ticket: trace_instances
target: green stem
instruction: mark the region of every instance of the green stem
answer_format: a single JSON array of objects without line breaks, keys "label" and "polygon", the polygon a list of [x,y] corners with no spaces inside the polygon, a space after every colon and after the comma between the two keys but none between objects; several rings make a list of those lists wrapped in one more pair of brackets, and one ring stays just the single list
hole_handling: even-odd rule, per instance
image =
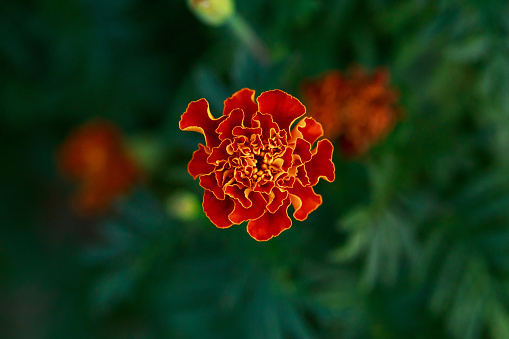
[{"label": "green stem", "polygon": [[271,60],[268,50],[263,42],[256,33],[250,26],[242,17],[235,13],[227,23],[227,24],[234,33],[251,51],[258,61],[262,64],[266,65],[270,64]]}]

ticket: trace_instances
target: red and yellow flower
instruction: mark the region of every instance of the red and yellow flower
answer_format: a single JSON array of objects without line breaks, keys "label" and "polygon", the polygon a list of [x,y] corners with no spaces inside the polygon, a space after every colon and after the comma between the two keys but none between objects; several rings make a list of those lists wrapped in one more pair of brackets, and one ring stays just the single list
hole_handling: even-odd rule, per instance
[{"label": "red and yellow flower", "polygon": [[329,140],[323,139],[314,144],[323,134],[322,126],[312,118],[303,118],[291,129],[292,124],[306,113],[306,109],[298,99],[280,90],[265,91],[255,100],[255,91],[246,88],[239,91],[225,101],[223,115],[219,118],[215,118],[211,115],[207,100],[203,99],[191,102],[181,118],[179,126],[182,130],[200,132],[205,136],[206,145],[199,144],[199,149],[195,151],[188,165],[188,171],[195,179],[200,178],[200,185],[204,188],[203,207],[204,211],[213,224],[220,228],[225,228],[248,221],[247,232],[258,241],[268,240],[291,227],[292,222],[286,211],[291,203],[294,209],[293,217],[298,220],[305,220],[309,214],[321,205],[322,197],[314,192],[313,187],[322,178],[330,182],[335,179],[334,166],[332,160],[333,146]]},{"label": "red and yellow flower", "polygon": [[361,67],[354,67],[347,76],[338,71],[331,71],[318,80],[306,83],[303,87],[303,95],[308,109],[308,113],[324,124],[324,135],[332,140],[337,140],[344,154],[350,156],[362,155],[372,146],[385,137],[393,128],[396,122],[400,117],[401,110],[395,106],[399,94],[389,87],[389,74],[387,70],[380,68],[376,70],[371,74],[366,73]]},{"label": "red and yellow flower", "polygon": [[88,215],[93,215],[106,211],[115,199],[124,194],[139,180],[141,173],[134,159],[130,157],[125,147],[121,133],[114,125],[106,121],[96,120],[83,125],[76,130],[65,140],[58,153],[58,163],[61,174],[80,184],[73,200],[74,205],[78,212]]}]

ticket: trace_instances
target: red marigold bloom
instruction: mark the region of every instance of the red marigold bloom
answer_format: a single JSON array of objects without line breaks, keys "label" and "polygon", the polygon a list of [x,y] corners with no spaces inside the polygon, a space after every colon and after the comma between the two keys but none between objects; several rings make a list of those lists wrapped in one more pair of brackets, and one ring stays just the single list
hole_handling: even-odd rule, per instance
[{"label": "red marigold bloom", "polygon": [[338,71],[331,71],[318,80],[306,83],[303,87],[303,93],[309,114],[324,124],[325,136],[333,140],[337,140],[345,154],[352,156],[363,154],[373,145],[385,137],[394,126],[400,115],[400,111],[395,105],[398,98],[397,92],[389,87],[389,74],[387,70],[380,68],[368,75],[361,67],[354,67],[347,76]]},{"label": "red marigold bloom", "polygon": [[79,212],[90,215],[96,214],[107,210],[114,199],[126,193],[140,177],[140,172],[134,160],[130,157],[125,149],[121,133],[114,125],[105,121],[93,121],[78,128],[65,140],[58,154],[58,160],[59,168],[62,174],[78,182],[80,186],[74,198],[75,207]]},{"label": "red marigold bloom", "polygon": [[199,149],[193,153],[193,157],[188,165],[188,171],[195,179],[199,177],[200,185],[204,188],[203,209],[212,223],[221,228],[248,221],[247,231],[257,241],[266,241],[291,227],[292,222],[287,213],[288,208],[291,203],[295,210],[293,216],[298,220],[305,220],[309,214],[321,205],[322,197],[314,192],[313,187],[321,177],[330,182],[335,178],[335,169],[332,160],[333,146],[329,140],[323,139],[317,142],[316,147],[312,148],[314,143],[323,135],[322,126],[312,118],[303,118],[291,129],[292,123],[305,114],[306,110],[299,100],[280,90],[265,91],[255,100],[255,91],[246,88],[237,92],[224,102],[223,116],[215,119],[210,112],[208,102],[204,99],[191,102],[181,118],[179,125],[182,130],[200,132],[205,136],[206,145],[199,144]]}]

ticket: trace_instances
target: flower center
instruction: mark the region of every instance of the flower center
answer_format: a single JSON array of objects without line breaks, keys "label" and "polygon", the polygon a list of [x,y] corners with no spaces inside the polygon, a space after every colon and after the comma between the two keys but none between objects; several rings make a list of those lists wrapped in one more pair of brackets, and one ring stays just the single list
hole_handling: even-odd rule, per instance
[{"label": "flower center", "polygon": [[230,170],[230,179],[227,184],[237,183],[244,187],[253,187],[257,185],[262,185],[268,182],[273,182],[285,173],[282,169],[283,162],[282,155],[285,148],[282,144],[281,140],[269,140],[263,143],[258,135],[253,135],[249,138],[242,136],[236,136],[230,146],[228,165],[224,166],[226,171]]}]

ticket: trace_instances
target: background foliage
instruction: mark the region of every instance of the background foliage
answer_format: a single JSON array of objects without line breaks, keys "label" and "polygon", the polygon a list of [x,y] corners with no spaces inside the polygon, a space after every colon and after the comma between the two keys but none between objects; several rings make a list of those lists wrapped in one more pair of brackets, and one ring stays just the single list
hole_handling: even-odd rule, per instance
[{"label": "background foliage", "polygon": [[[273,62],[261,64],[228,27],[210,28],[192,16],[183,0],[73,0],[5,0],[0,3],[0,169],[0,337],[5,338],[297,338],[509,338],[509,50],[509,7],[506,1],[338,0],[238,0],[236,9],[267,45]],[[390,70],[393,87],[399,88],[405,116],[392,134],[364,157],[353,160],[335,156],[336,182],[318,185],[325,203],[304,222],[294,222],[293,227],[265,244],[250,239],[243,225],[219,231],[206,219],[199,206],[202,190],[187,173],[186,166],[201,136],[178,131],[178,120],[190,101],[207,97],[214,115],[221,114],[223,100],[243,86],[262,91],[279,88],[299,97],[300,82],[330,69],[344,70],[353,63],[372,69],[383,65]],[[71,187],[55,170],[54,153],[70,130],[93,117],[109,118],[123,129],[146,171],[146,182],[116,204],[109,214],[96,218],[77,218],[67,204]]]}]

